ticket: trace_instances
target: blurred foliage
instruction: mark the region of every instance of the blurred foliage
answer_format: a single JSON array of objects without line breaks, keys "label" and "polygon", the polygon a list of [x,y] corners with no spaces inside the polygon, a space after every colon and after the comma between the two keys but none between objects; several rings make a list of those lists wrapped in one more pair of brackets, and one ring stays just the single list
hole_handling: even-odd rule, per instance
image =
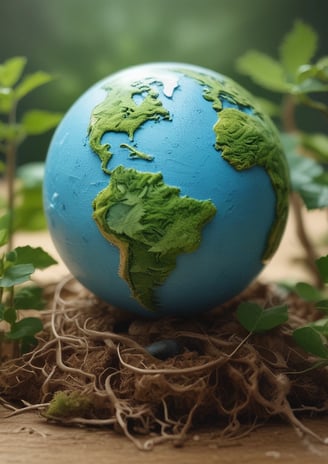
[{"label": "blurred foliage", "polygon": [[[4,0],[1,5],[0,26],[0,40],[3,45],[0,51],[0,63],[12,56],[27,56],[29,69],[47,69],[51,74],[59,77],[50,89],[42,89],[33,99],[33,106],[64,112],[89,86],[115,71],[134,64],[155,61],[175,61],[188,62],[211,68],[238,80],[252,91],[257,89],[246,78],[238,76],[234,67],[236,59],[250,49],[258,48],[259,43],[265,53],[273,54],[282,35],[288,31],[295,18],[303,19],[310,24],[325,38],[327,0],[208,0],[139,0],[135,2],[128,0],[58,0],[51,2],[40,0]],[[51,134],[47,133],[40,138],[26,140],[21,148],[27,155],[27,161],[44,159]],[[31,104],[26,98],[26,107]]]},{"label": "blurred foliage", "polygon": [[284,36],[280,42],[277,55],[273,57],[259,50],[249,50],[237,60],[237,69],[242,73],[248,76],[256,84],[280,96],[281,100],[280,111],[276,112],[276,108],[274,108],[273,116],[280,118],[280,126],[283,131],[282,140],[290,169],[292,190],[298,193],[308,209],[324,208],[328,206],[327,160],[328,148],[328,138],[326,133],[313,133],[303,132],[296,122],[296,111],[300,106],[302,110],[306,107],[319,112],[327,119],[328,115],[328,106],[326,102],[328,94],[328,55],[317,58],[317,52],[319,48],[320,38],[316,30],[310,25],[301,20],[297,19],[288,33]]},{"label": "blurred foliage", "polygon": [[[237,67],[240,72],[247,75],[257,84],[270,91],[285,95],[291,96],[293,100],[293,104],[304,104],[313,109],[320,110],[327,118],[328,114],[328,105],[319,98],[317,94],[327,94],[328,88],[328,56],[324,56],[314,62],[318,47],[319,37],[316,31],[309,25],[300,20],[296,20],[292,28],[280,43],[278,55],[279,59],[274,58],[265,53],[255,50],[248,50],[237,62]],[[323,144],[323,138],[319,142]]]},{"label": "blurred foliage", "polygon": [[[22,155],[22,163],[25,163],[17,173],[18,149],[28,137],[43,134],[56,127],[62,117],[62,113],[35,109],[20,111],[22,101],[31,93],[53,80],[51,75],[43,71],[38,71],[31,73],[26,73],[27,58],[20,56],[8,58],[0,66],[0,153],[3,158],[0,167],[0,171],[5,177],[6,200],[0,199],[0,212],[9,218],[6,228],[0,230],[0,237],[8,239],[8,248],[12,248],[13,232],[21,228],[37,230],[45,226],[45,222],[43,213],[41,192],[42,188],[43,170],[35,163],[26,163],[26,158]],[[19,111],[20,116],[16,117]]]},{"label": "blurred foliage", "polygon": [[[18,229],[30,229],[37,230],[45,225],[43,214],[41,189],[43,176],[43,163],[33,163],[25,164],[17,170],[17,149],[28,137],[42,134],[54,128],[62,118],[61,113],[35,109],[24,111],[17,118],[17,113],[23,99],[33,91],[52,81],[53,77],[48,73],[41,71],[30,73],[25,72],[27,61],[26,57],[14,56],[0,63],[0,151],[4,161],[0,166],[0,170],[6,181],[2,184],[7,195],[5,201],[0,195],[0,351],[0,364],[2,360],[2,341],[7,340],[12,342],[14,355],[28,351],[38,343],[34,335],[42,330],[43,325],[39,317],[26,317],[21,320],[20,311],[27,309],[42,309],[44,305],[41,289],[35,286],[27,285],[36,269],[44,269],[56,262],[50,255],[39,247],[35,248],[28,246],[14,248],[13,241],[14,232]],[[24,288],[20,288],[20,284],[24,284]],[[9,331],[5,328],[9,325]]]},{"label": "blurred foliage", "polygon": [[282,134],[281,136],[284,148],[287,158],[290,170],[290,174],[293,191],[299,194],[308,210],[319,209],[324,208],[328,206],[328,183],[325,177],[325,166],[308,156],[304,156],[301,150],[302,144],[303,134],[297,134]]},{"label": "blurred foliage", "polygon": [[16,204],[14,220],[14,230],[36,231],[46,228],[46,221],[43,209],[42,196],[42,192],[44,169],[44,162],[33,162],[22,165],[17,171],[16,197]]},{"label": "blurred foliage", "polygon": [[[251,79],[257,85],[279,95],[281,99],[280,112],[276,105],[266,104],[267,108],[271,107],[271,114],[279,119],[282,131],[281,138],[289,166],[292,192],[291,203],[295,214],[297,234],[306,254],[306,264],[311,271],[315,285],[305,282],[283,285],[288,292],[294,293],[322,313],[322,317],[315,316],[312,321],[293,330],[293,339],[304,351],[318,358],[310,369],[328,365],[328,255],[316,259],[316,252],[307,235],[302,216],[302,201],[308,210],[328,208],[328,173],[327,168],[328,146],[327,130],[323,133],[317,132],[313,133],[303,132],[296,122],[296,109],[308,107],[324,116],[326,124],[328,116],[328,55],[317,58],[318,47],[320,36],[312,26],[298,19],[281,41],[276,55],[272,56],[259,50],[253,49],[247,51],[237,61],[237,69]],[[272,307],[268,309],[262,308],[254,303],[242,303],[237,310],[237,318],[250,335],[259,331],[267,331],[282,324],[288,320],[287,307]]]}]

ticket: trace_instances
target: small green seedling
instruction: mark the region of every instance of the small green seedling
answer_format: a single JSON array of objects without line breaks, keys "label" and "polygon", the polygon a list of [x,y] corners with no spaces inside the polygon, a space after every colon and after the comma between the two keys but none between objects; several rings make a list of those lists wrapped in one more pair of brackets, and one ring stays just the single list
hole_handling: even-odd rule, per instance
[{"label": "small green seedling", "polygon": [[284,305],[272,307],[265,309],[256,303],[248,302],[242,302],[237,309],[237,318],[244,328],[251,333],[263,333],[281,325],[288,321],[288,307]]},{"label": "small green seedling", "polygon": [[32,348],[36,343],[35,334],[42,330],[42,323],[40,319],[36,317],[21,317],[24,310],[40,310],[44,308],[44,304],[41,288],[33,285],[20,286],[30,281],[32,275],[36,269],[44,269],[56,263],[56,261],[47,253],[39,247],[35,248],[28,246],[18,247],[9,252],[3,254],[0,260],[0,321],[6,322],[9,326],[9,330],[3,333],[3,338],[7,340],[14,340],[19,347],[21,352],[25,352]]},{"label": "small green seedling", "polygon": [[[61,118],[63,114],[36,109],[27,111],[17,118],[17,108],[22,99],[34,90],[51,81],[53,77],[49,74],[42,71],[24,75],[24,71],[27,59],[23,57],[14,57],[0,64],[0,152],[4,157],[5,162],[0,164],[0,169],[4,177],[4,182],[7,192],[6,200],[0,199],[0,247],[3,251],[0,255],[0,322],[8,324],[9,330],[2,329],[0,333],[1,338],[14,341],[22,353],[28,350],[36,343],[35,334],[42,330],[42,323],[40,319],[35,317],[21,318],[22,310],[32,309],[39,310],[43,308],[42,289],[27,284],[36,269],[44,269],[57,262],[40,248],[33,248],[29,246],[13,248],[13,240],[14,232],[17,228],[36,229],[43,224],[41,198],[41,185],[40,176],[33,175],[31,167],[21,167],[17,176],[17,158],[18,148],[27,137],[41,134],[55,127]],[[16,189],[17,180],[19,185]]]},{"label": "small green seedling", "polygon": [[[293,333],[293,337],[297,344],[303,348],[307,352],[313,355],[328,361],[328,298],[324,299],[324,292],[320,292],[315,288],[308,284],[307,286],[308,290],[307,295],[307,301],[311,301],[314,305],[316,309],[324,313],[324,317],[317,320],[297,329]],[[328,285],[328,255],[318,259],[316,262],[320,275],[324,283]]]},{"label": "small green seedling", "polygon": [[[37,109],[25,111],[18,120],[17,111],[22,99],[28,95],[34,90],[52,81],[53,77],[49,74],[42,71],[24,75],[24,71],[27,61],[25,57],[14,57],[0,64],[0,152],[4,157],[5,162],[0,167],[5,177],[5,184],[7,191],[7,201],[0,204],[7,216],[8,236],[8,250],[12,248],[13,233],[16,226],[20,225],[26,227],[33,222],[33,216],[25,216],[26,221],[22,224],[21,217],[36,199],[35,195],[31,197],[33,190],[31,183],[24,182],[26,175],[17,176],[17,160],[18,148],[27,137],[39,135],[55,127],[62,117],[60,113]],[[16,192],[16,180],[20,180],[19,189]],[[40,207],[40,195],[38,201]],[[40,194],[40,184],[38,192]],[[27,177],[31,178],[31,174]]]},{"label": "small green seedling", "polygon": [[[240,304],[237,310],[237,319],[241,324],[250,334],[263,333],[267,332],[287,322],[288,322],[288,306],[277,306],[265,309],[255,303],[246,302]],[[328,301],[325,301],[325,307],[327,316],[316,321],[296,329],[293,332],[293,340],[306,352],[328,362],[328,309],[326,304]]]},{"label": "small green seedling", "polygon": [[[283,285],[291,292],[298,294],[303,300],[313,303],[314,307],[324,313],[324,317],[298,328],[293,331],[293,339],[304,351],[310,354],[328,362],[328,298],[323,300],[324,292],[320,291],[313,286],[307,283],[299,282],[295,286],[289,285]],[[237,318],[240,323],[250,334],[267,332],[278,326],[288,322],[288,306],[286,305],[273,307],[264,309],[256,303],[246,302],[240,304],[237,310]],[[316,261],[321,276],[325,283],[328,283],[328,255],[320,258]]]}]

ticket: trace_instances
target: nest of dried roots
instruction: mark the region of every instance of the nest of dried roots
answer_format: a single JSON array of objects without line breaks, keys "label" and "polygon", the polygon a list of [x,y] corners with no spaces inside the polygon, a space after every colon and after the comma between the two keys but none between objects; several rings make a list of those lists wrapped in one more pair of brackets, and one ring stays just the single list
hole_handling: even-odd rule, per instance
[{"label": "nest of dried roots", "polygon": [[17,403],[40,409],[47,418],[64,424],[109,425],[126,435],[141,449],[150,449],[157,443],[170,440],[180,443],[192,432],[206,429],[225,437],[239,435],[275,416],[285,418],[301,434],[316,436],[303,425],[299,414],[306,412],[326,413],[328,409],[328,372],[326,368],[309,369],[315,361],[295,346],[291,335],[292,329],[307,322],[314,317],[313,309],[295,298],[287,297],[290,308],[290,322],[264,335],[253,335],[247,339],[247,333],[236,320],[234,310],[242,300],[254,301],[266,306],[281,303],[282,296],[270,286],[258,284],[252,287],[238,299],[201,316],[190,319],[169,318],[158,320],[141,320],[106,305],[81,289],[76,282],[67,280],[57,286],[53,299],[53,309],[44,316],[44,330],[34,351],[14,360],[10,360],[0,366],[0,389],[2,400],[14,413],[19,410]]}]

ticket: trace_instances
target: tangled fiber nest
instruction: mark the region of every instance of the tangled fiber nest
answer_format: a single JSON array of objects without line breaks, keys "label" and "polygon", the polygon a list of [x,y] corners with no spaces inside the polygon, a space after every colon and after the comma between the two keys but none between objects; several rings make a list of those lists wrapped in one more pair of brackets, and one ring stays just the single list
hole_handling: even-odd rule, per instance
[{"label": "tangled fiber nest", "polygon": [[[293,329],[316,317],[312,307],[292,296],[287,298],[290,309],[289,323],[264,334],[249,336],[236,319],[234,310],[241,301],[254,301],[266,307],[286,302],[286,296],[281,296],[272,286],[256,284],[237,299],[204,315],[190,319],[169,318],[158,320],[143,320],[121,312],[97,300],[72,280],[66,279],[57,286],[53,299],[53,309],[44,315],[44,330],[35,349],[22,357],[6,361],[0,368],[0,389],[2,402],[15,413],[20,410],[19,404],[27,409],[36,408],[49,419],[64,424],[95,425],[110,425],[127,436],[141,449],[148,450],[158,443],[170,440],[181,444],[191,432],[205,427],[224,437],[234,437],[262,423],[275,416],[285,418],[300,435],[313,437],[327,443],[304,426],[300,418],[301,413],[326,413],[328,409],[328,368],[309,369],[315,361],[295,346],[291,335]],[[157,346],[161,342],[160,348],[155,357],[151,347]]]}]

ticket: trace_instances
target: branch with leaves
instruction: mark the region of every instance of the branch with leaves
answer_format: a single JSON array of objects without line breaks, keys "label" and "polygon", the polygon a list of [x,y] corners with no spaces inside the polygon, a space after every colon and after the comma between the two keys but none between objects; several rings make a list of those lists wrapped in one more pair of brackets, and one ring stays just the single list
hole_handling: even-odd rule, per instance
[{"label": "branch with leaves", "polygon": [[[305,105],[328,117],[328,106],[320,96],[327,96],[328,88],[328,57],[322,57],[313,62],[318,46],[318,36],[312,27],[301,21],[296,21],[292,29],[283,39],[279,48],[279,59],[275,59],[259,51],[253,50],[249,51],[237,61],[237,67],[240,72],[247,75],[257,84],[267,90],[280,94],[281,98],[281,109],[271,101],[260,100],[263,106],[272,116],[280,118],[280,122],[283,132],[281,136],[290,170],[292,189],[292,204],[294,208],[298,235],[306,253],[308,266],[313,275],[314,285],[302,281],[294,285],[285,285],[289,291],[296,293],[302,299],[313,304],[315,308],[323,313],[323,317],[295,330],[293,336],[295,342],[307,352],[319,358],[319,365],[328,364],[328,300],[327,295],[328,273],[328,255],[318,258],[314,247],[306,233],[301,210],[303,205],[309,210],[326,208],[328,204],[328,178],[326,166],[328,158],[328,135],[319,133],[310,134],[302,131],[297,127],[295,115],[296,108]],[[253,303],[244,303],[238,308],[237,318],[250,334],[269,330],[288,321],[288,306],[281,306],[265,309]]]},{"label": "branch with leaves", "polygon": [[22,99],[36,89],[52,81],[53,77],[50,74],[40,71],[31,74],[23,75],[27,60],[23,57],[14,57],[0,65],[0,153],[4,154],[5,163],[1,166],[6,178],[7,194],[7,211],[8,249],[12,249],[12,243],[14,228],[15,192],[16,167],[17,163],[17,151],[20,144],[29,136],[39,135],[55,127],[62,117],[61,113],[52,112],[36,109],[30,110],[24,113],[19,121],[17,119],[17,112],[18,106]]},{"label": "branch with leaves", "polygon": [[[2,214],[0,218],[0,248],[7,248],[0,257],[0,322],[6,322],[9,326],[9,330],[0,332],[0,338],[14,341],[21,352],[28,350],[35,344],[35,334],[42,329],[42,324],[39,318],[29,317],[20,319],[21,310],[32,309],[43,309],[42,290],[34,286],[25,286],[20,289],[20,285],[29,281],[35,269],[43,269],[57,262],[40,248],[24,247],[13,248],[13,238],[15,229],[20,225],[24,226],[27,221],[31,219],[31,213],[40,201],[40,176],[36,182],[36,176],[31,173],[31,167],[19,168],[24,172],[23,179],[29,178],[29,182],[21,182],[19,190],[15,189],[17,177],[17,151],[22,142],[29,136],[39,135],[55,127],[63,115],[59,113],[36,109],[25,112],[18,121],[17,116],[17,108],[22,99],[34,90],[54,79],[51,75],[42,71],[24,75],[24,71],[27,59],[23,57],[14,57],[0,65],[0,153],[5,157],[0,169],[4,172],[7,197],[3,203]],[[42,208],[39,203],[37,217]],[[21,200],[19,205],[16,200]]]},{"label": "branch with leaves", "polygon": [[328,117],[328,106],[324,101],[320,101],[314,96],[327,95],[328,89],[328,56],[319,59],[314,63],[310,63],[316,53],[318,45],[318,37],[315,31],[308,25],[300,21],[296,21],[292,29],[281,42],[279,49],[279,61],[259,51],[251,50],[237,60],[237,69],[242,73],[247,75],[257,84],[265,89],[279,94],[282,98],[281,108],[270,101],[259,99],[263,106],[274,117],[280,118],[280,122],[283,132],[282,140],[289,164],[293,191],[300,195],[305,205],[309,209],[328,207],[328,181],[324,165],[328,160],[328,135],[319,133],[309,134],[297,128],[294,114],[296,106],[306,105],[319,110]]}]

